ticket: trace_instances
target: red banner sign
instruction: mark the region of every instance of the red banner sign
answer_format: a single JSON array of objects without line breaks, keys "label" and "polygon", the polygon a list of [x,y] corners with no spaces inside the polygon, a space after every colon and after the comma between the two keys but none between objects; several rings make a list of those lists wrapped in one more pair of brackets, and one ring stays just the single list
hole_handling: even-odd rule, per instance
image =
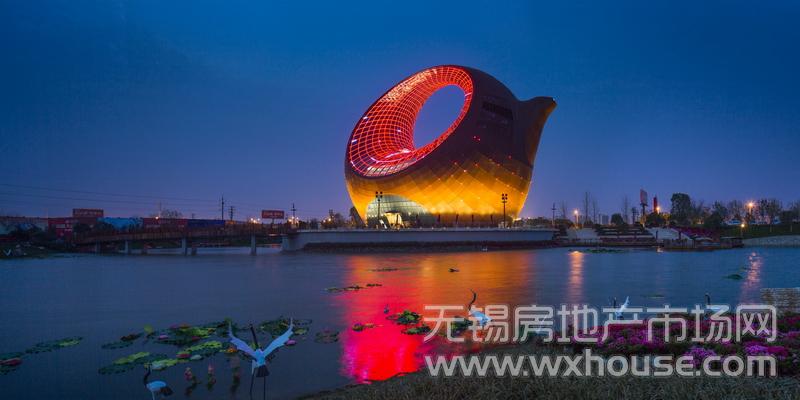
[{"label": "red banner sign", "polygon": [[72,213],[74,218],[100,218],[104,217],[104,209],[93,209],[75,208]]},{"label": "red banner sign", "polygon": [[282,210],[262,210],[261,217],[263,219],[284,219],[285,215],[284,211]]}]

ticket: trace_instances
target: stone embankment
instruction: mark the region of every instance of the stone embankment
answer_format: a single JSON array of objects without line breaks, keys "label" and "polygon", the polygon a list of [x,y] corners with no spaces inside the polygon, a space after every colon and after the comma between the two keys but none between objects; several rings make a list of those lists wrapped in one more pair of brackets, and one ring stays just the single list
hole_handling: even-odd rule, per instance
[{"label": "stone embankment", "polygon": [[783,247],[800,247],[800,235],[787,235],[785,236],[774,236],[750,239],[746,239],[742,242],[747,246],[760,246]]}]

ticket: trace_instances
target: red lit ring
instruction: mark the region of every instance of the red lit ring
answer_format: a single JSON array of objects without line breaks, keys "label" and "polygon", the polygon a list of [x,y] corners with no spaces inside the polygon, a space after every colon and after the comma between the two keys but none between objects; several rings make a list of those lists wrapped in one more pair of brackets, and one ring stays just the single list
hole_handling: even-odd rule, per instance
[{"label": "red lit ring", "polygon": [[[440,66],[427,69],[410,76],[389,90],[370,107],[355,127],[348,143],[347,157],[354,170],[365,177],[378,177],[390,175],[403,170],[426,156],[443,142],[457,127],[469,109],[473,90],[473,81],[464,69],[451,66]],[[451,85],[459,87],[464,93],[464,102],[457,118],[441,135],[431,142],[420,148],[415,148],[413,133],[415,122],[419,112],[427,99],[440,89]]]}]

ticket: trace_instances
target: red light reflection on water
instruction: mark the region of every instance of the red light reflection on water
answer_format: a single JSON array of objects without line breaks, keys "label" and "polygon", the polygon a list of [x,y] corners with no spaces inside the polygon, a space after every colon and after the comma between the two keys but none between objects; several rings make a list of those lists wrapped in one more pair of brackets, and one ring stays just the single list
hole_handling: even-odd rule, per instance
[{"label": "red light reflection on water", "polygon": [[[425,335],[409,335],[401,332],[405,328],[386,317],[407,310],[418,312],[423,316],[434,317],[438,312],[424,310],[424,305],[465,305],[471,299],[470,288],[480,294],[476,306],[487,304],[512,304],[527,293],[530,255],[518,255],[510,253],[502,257],[472,253],[467,255],[454,255],[448,259],[423,260],[413,267],[398,265],[399,270],[390,272],[375,272],[375,257],[354,256],[348,259],[347,284],[379,283],[383,286],[338,294],[334,300],[345,313],[344,318],[351,328],[354,323],[372,323],[376,326],[359,332],[348,329],[340,335],[343,348],[341,363],[343,374],[359,382],[384,380],[396,375],[418,371],[424,364],[424,356],[429,353],[435,356],[471,353],[485,346],[478,343],[451,343],[440,335],[428,342],[423,341]],[[456,273],[449,272],[449,267],[458,267],[460,271]],[[386,315],[383,310],[388,304],[390,312]],[[467,332],[464,336],[468,338],[472,334]],[[434,323],[427,323],[433,329]],[[439,333],[444,334],[444,328]]]}]

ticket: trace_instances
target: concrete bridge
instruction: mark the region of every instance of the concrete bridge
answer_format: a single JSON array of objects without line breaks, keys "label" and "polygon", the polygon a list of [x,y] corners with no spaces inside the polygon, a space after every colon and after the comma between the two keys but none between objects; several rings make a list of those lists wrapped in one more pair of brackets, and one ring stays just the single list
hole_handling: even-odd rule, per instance
[{"label": "concrete bridge", "polygon": [[282,227],[257,224],[241,224],[217,227],[189,228],[165,228],[154,230],[144,230],[124,232],[102,233],[89,233],[81,235],[76,235],[72,242],[77,245],[84,246],[94,246],[95,252],[99,252],[101,246],[112,244],[123,245],[125,254],[132,254],[131,244],[135,242],[143,243],[141,254],[147,254],[148,243],[166,241],[175,241],[180,240],[182,254],[187,255],[195,255],[197,251],[196,242],[203,240],[236,239],[250,238],[250,254],[254,256],[257,252],[257,238],[280,238],[282,231]]}]

